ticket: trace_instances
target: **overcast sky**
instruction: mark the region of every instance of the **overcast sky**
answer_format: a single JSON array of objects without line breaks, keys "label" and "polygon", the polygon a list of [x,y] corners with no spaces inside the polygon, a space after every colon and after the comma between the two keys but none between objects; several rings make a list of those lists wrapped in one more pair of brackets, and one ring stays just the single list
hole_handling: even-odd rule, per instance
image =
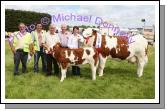
[{"label": "overcast sky", "polygon": [[[142,27],[143,25],[143,23],[141,21],[142,18],[145,18],[146,22],[146,26],[153,26],[151,25],[155,24],[155,6],[147,5],[94,5],[90,6],[86,5],[63,5],[65,6],[59,5],[28,5],[30,6],[24,5],[8,5],[4,8],[7,9],[24,10],[29,11],[42,12],[57,16],[59,14],[61,14],[68,15],[72,13],[75,15],[89,16],[89,15],[93,16],[92,19],[97,17],[101,17],[104,20],[110,20],[114,25],[116,24],[120,27]],[[89,23],[81,22],[68,21],[67,24],[78,25],[82,25],[80,24],[86,25]],[[89,24],[97,26],[94,20],[91,20],[93,21]],[[62,23],[57,23],[60,24]]]}]

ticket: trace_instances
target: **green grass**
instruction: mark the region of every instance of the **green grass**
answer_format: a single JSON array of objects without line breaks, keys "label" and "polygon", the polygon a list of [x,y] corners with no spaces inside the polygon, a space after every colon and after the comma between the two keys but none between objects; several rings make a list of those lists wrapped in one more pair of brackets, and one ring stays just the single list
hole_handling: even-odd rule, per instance
[{"label": "green grass", "polygon": [[[131,64],[126,61],[122,61],[120,62],[109,59],[108,58],[104,72],[104,77],[97,77],[96,81],[91,81],[91,70],[89,65],[81,65],[81,77],[75,76],[71,74],[71,67],[68,72],[67,77],[61,84],[59,76],[53,75],[47,78],[44,73],[40,72],[39,74],[35,75],[33,72],[33,60],[27,64],[28,69],[26,74],[21,74],[21,63],[19,68],[20,74],[14,79],[13,72],[13,56],[8,44],[6,42],[5,57],[5,93],[6,99],[87,99],[85,98],[92,99],[153,99],[155,96],[155,70],[154,63],[155,65],[154,59],[155,61],[154,52],[154,47],[150,46],[148,56],[149,54],[149,61],[144,70],[144,75],[140,78],[137,77],[136,70],[136,64]],[[41,68],[41,62],[40,64],[40,70]]]}]

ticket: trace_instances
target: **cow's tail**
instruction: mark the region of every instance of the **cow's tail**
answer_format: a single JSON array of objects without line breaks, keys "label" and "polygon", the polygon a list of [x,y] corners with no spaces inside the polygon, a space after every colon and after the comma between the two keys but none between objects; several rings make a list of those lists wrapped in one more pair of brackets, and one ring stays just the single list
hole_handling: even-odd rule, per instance
[{"label": "cow's tail", "polygon": [[145,48],[145,55],[148,55],[148,43]]},{"label": "cow's tail", "polygon": [[148,42],[145,48],[145,58],[144,59],[145,63],[148,63]]}]

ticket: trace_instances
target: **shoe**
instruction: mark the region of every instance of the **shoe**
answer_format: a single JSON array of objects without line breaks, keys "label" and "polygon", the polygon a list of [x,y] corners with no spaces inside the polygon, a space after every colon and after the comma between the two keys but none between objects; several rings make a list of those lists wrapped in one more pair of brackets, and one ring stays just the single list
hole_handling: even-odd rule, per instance
[{"label": "shoe", "polygon": [[46,76],[51,76],[51,73],[47,73]]},{"label": "shoe", "polygon": [[75,76],[80,76],[80,74],[78,74],[74,73]]},{"label": "shoe", "polygon": [[14,76],[19,75],[18,71],[17,73],[14,73]]}]

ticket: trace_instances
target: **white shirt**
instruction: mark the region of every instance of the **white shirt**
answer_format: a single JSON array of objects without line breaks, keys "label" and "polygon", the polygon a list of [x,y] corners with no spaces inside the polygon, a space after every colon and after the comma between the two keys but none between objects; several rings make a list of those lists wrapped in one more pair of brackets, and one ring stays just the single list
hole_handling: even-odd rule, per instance
[{"label": "white shirt", "polygon": [[84,40],[82,36],[78,34],[76,35],[73,34],[69,37],[67,46],[70,48],[79,48],[79,42],[84,42]]},{"label": "white shirt", "polygon": [[50,34],[49,30],[46,34],[46,45],[50,48],[52,48],[56,43],[60,43],[60,39],[58,35],[59,34],[54,33],[53,35],[51,34]]}]

